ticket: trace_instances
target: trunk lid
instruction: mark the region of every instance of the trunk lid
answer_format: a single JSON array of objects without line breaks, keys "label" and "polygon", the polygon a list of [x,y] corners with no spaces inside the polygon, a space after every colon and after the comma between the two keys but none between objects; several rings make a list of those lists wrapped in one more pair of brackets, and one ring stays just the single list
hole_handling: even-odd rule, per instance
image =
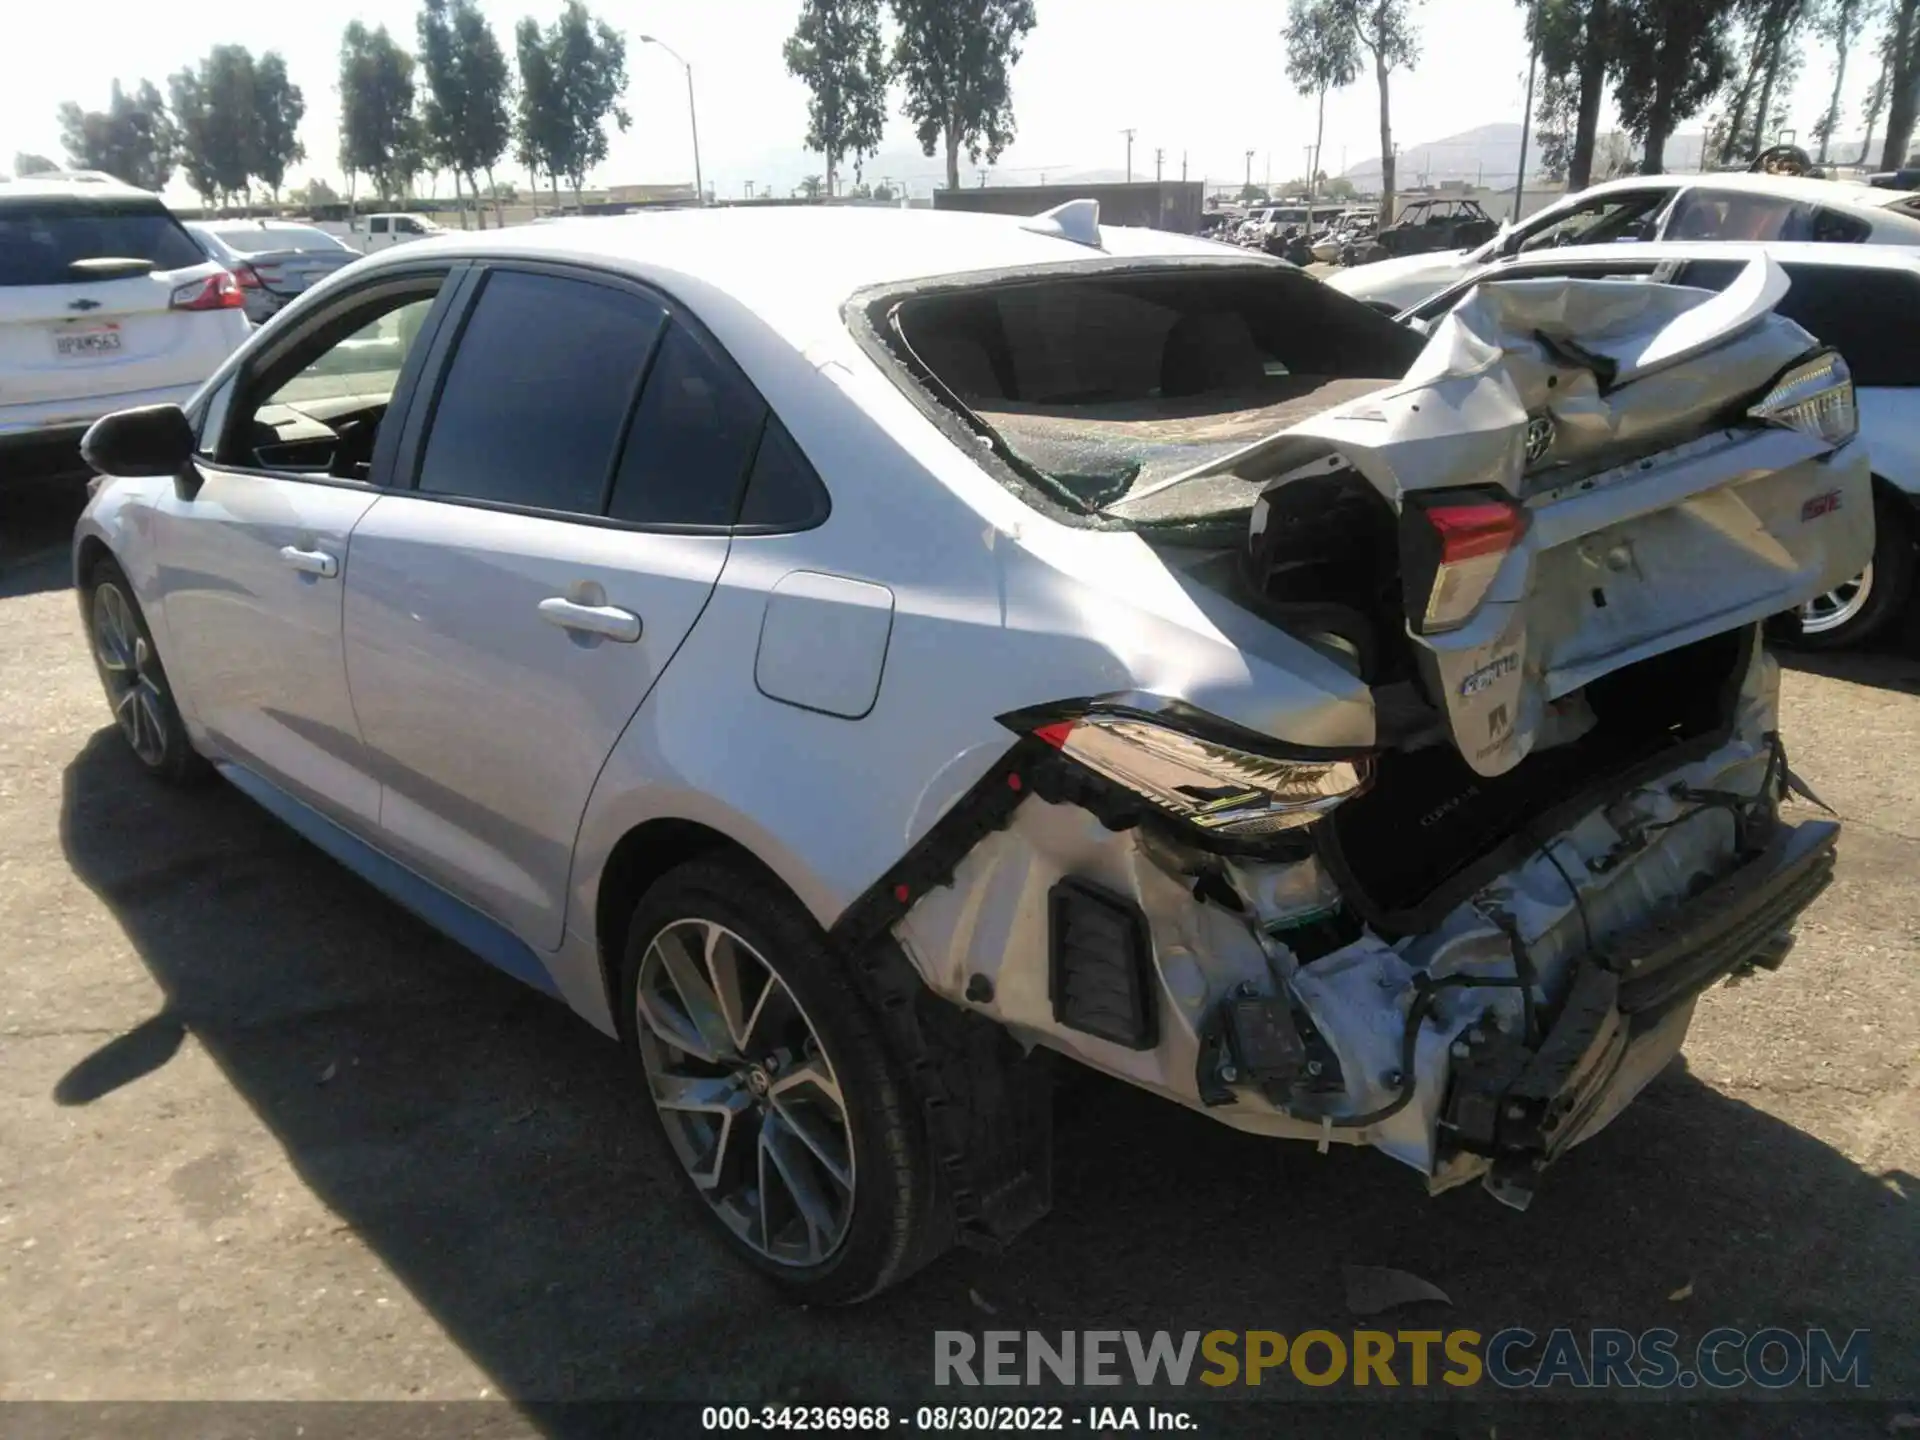
[{"label": "trunk lid", "polygon": [[1781,375],[1818,350],[1810,335],[1770,311],[1788,286],[1777,264],[1761,256],[1722,294],[1628,281],[1519,281],[1484,285],[1440,324],[1402,384],[1333,410],[1194,472],[1268,481],[1252,522],[1258,536],[1275,488],[1343,466],[1359,473],[1398,512],[1403,557],[1414,557],[1434,504],[1513,511],[1513,532],[1473,581],[1485,586],[1464,620],[1436,629],[1415,558],[1402,559],[1410,639],[1422,684],[1466,764],[1483,777],[1505,774],[1532,752],[1561,697],[1631,664],[1769,617],[1858,574],[1872,554],[1872,500],[1865,448],[1846,437],[1753,420],[1747,413]]},{"label": "trunk lid", "polygon": [[302,293],[313,285],[360,257],[347,251],[290,249],[254,253],[245,257],[265,289],[278,296],[289,298]]}]

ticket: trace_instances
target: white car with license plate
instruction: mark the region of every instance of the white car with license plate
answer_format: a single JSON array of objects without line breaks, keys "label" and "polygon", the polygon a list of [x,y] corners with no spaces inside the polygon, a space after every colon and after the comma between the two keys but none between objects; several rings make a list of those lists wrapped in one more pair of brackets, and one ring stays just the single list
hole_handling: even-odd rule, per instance
[{"label": "white car with license plate", "polygon": [[1762,256],[1720,292],[1596,281],[1486,287],[1423,337],[1283,263],[1182,236],[1102,226],[1083,200],[1036,218],[878,210],[688,211],[451,236],[372,256],[293,302],[182,408],[148,406],[99,421],[85,451],[105,478],[77,526],[72,560],[88,638],[136,779],[222,776],[374,884],[626,1046],[688,1194],[743,1259],[813,1301],[851,1302],[909,1274],[957,1239],[1004,1244],[1049,1208],[1049,1051],[1255,1135],[1375,1146],[1436,1191],[1475,1180],[1519,1206],[1549,1163],[1606,1125],[1677,1052],[1705,987],[1785,957],[1794,920],[1829,881],[1838,824],[1782,813],[1791,781],[1761,621],[1858,571],[1872,544],[1868,482],[1845,364],[1772,309],[1785,280]]},{"label": "white car with license plate", "polygon": [[49,442],[73,442],[90,422],[114,410],[148,404],[185,402],[250,333],[239,286],[224,268],[207,258],[157,196],[97,175],[60,174],[0,182],[0,482],[10,470],[8,454]]}]

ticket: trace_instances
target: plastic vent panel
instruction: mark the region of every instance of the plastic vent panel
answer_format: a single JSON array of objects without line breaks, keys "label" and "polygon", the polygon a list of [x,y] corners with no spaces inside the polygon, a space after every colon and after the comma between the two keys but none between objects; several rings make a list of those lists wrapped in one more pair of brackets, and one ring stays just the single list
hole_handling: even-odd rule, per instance
[{"label": "plastic vent panel", "polygon": [[1054,1019],[1065,1026],[1135,1050],[1151,1050],[1157,1043],[1157,1010],[1150,982],[1151,946],[1144,915],[1132,903],[1088,882],[1065,878],[1050,891],[1050,994]]}]

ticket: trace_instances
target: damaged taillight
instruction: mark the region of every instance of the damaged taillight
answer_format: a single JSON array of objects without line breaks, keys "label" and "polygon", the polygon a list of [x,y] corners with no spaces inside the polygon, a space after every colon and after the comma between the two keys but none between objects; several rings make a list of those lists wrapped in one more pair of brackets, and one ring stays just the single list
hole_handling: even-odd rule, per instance
[{"label": "damaged taillight", "polygon": [[1452,496],[1435,496],[1409,505],[1403,525],[1403,576],[1411,617],[1422,634],[1454,630],[1467,623],[1482,603],[1502,564],[1525,532],[1528,514],[1522,506],[1503,495],[1477,492]]},{"label": "damaged taillight", "polygon": [[1028,728],[1027,732],[1092,772],[1140,796],[1159,809],[1208,833],[1255,838],[1309,824],[1367,787],[1371,771],[1366,757],[1302,758],[1244,749],[1174,717],[1096,706]]},{"label": "damaged taillight", "polygon": [[1748,410],[1749,417],[1767,424],[1797,429],[1837,445],[1853,439],[1858,431],[1858,415],[1854,384],[1848,366],[1837,351],[1826,350],[1792,366],[1775,380],[1765,395]]}]

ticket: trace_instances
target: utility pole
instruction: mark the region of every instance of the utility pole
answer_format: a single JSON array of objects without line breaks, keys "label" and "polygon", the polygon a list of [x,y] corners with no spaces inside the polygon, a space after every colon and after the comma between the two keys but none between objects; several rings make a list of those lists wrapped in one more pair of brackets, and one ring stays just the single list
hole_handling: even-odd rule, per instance
[{"label": "utility pole", "polygon": [[1536,0],[1530,28],[1533,32],[1519,155],[1519,161],[1510,223],[1517,226],[1521,220],[1524,192],[1528,143],[1533,112],[1535,83],[1539,52],[1540,7]]},{"label": "utility pole", "polygon": [[1183,149],[1182,158],[1182,183],[1186,183],[1188,178],[1188,157],[1187,152]]},{"label": "utility pole", "polygon": [[1243,189],[1243,198],[1245,198],[1245,192],[1251,190],[1251,161],[1256,152],[1252,149],[1248,149],[1245,153],[1246,169],[1246,177]]},{"label": "utility pole", "polygon": [[1155,156],[1155,183],[1160,184],[1162,177],[1162,169],[1164,150],[1156,147]]},{"label": "utility pole", "polygon": [[1136,133],[1135,128],[1125,128],[1121,132],[1126,138],[1126,181],[1131,184],[1131,154]]}]

